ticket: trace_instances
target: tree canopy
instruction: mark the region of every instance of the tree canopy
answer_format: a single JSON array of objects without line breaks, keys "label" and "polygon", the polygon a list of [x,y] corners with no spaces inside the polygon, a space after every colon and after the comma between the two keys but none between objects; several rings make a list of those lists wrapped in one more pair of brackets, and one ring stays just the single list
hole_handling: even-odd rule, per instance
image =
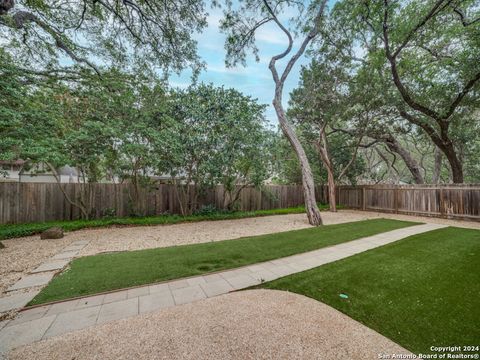
[{"label": "tree canopy", "polygon": [[197,72],[203,65],[196,52],[196,41],[192,38],[193,34],[201,31],[206,25],[206,8],[203,0],[139,1],[91,0],[70,1],[22,0],[0,0],[0,33],[3,40],[2,48],[14,58],[15,64],[24,71],[42,77],[70,77],[81,69],[86,68],[101,74],[103,68],[118,67],[132,72],[159,70],[166,72],[171,71],[179,71],[188,67]]}]

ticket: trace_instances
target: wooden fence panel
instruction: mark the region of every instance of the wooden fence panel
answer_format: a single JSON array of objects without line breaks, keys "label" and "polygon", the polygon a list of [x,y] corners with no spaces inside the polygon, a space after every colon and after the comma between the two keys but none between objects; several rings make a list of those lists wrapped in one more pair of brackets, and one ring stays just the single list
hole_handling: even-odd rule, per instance
[{"label": "wooden fence panel", "polygon": [[[337,191],[337,203],[348,208],[363,210],[475,220],[480,221],[480,185],[411,185],[407,186],[381,185],[368,185],[364,186],[338,186]],[[58,185],[54,183],[0,183],[0,224],[61,220],[73,220],[82,218],[81,209],[69,203]],[[135,202],[134,187],[130,184],[100,184],[90,184],[90,212],[95,219],[113,215],[119,217],[138,215],[158,215],[168,213],[180,213],[180,204],[174,185],[164,184],[140,191],[137,202]],[[261,188],[246,187],[241,190],[237,208],[246,211],[297,206],[303,204],[303,193],[301,185],[268,185]],[[208,205],[223,209],[225,200],[222,185],[199,194],[196,209]],[[78,184],[61,184],[62,189],[73,200],[77,200],[88,185]],[[328,186],[316,186],[317,201],[328,204]],[[195,202],[193,191],[189,201]]]},{"label": "wooden fence panel", "polygon": [[[339,204],[349,208],[359,208],[365,210],[424,216],[430,216],[457,219],[473,220],[480,221],[480,185],[472,184],[448,184],[444,185],[369,185],[352,187],[348,186],[338,186],[337,195]],[[353,190],[364,194],[357,197],[360,205],[356,207],[354,197],[347,194]]]}]

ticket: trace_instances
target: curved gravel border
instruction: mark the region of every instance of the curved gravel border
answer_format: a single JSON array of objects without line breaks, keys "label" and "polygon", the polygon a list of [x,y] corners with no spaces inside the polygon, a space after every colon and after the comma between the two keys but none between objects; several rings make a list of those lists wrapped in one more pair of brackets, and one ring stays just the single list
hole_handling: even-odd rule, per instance
[{"label": "curved gravel border", "polygon": [[9,359],[116,359],[330,359],[377,359],[379,354],[409,354],[406,350],[388,339],[327,305],[301,295],[275,290],[252,290],[233,293],[118,321],[52,338],[16,349],[9,354]]}]

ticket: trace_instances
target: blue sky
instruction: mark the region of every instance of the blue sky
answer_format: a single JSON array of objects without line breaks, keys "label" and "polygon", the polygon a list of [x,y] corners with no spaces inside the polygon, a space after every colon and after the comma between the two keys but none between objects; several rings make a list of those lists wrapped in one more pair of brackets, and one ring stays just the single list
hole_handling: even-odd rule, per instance
[{"label": "blue sky", "polygon": [[[261,28],[256,35],[257,45],[259,49],[260,62],[256,62],[253,56],[248,56],[246,68],[240,65],[234,68],[227,68],[224,61],[226,52],[224,48],[225,36],[219,32],[219,23],[222,17],[222,11],[218,9],[210,9],[208,19],[208,27],[203,33],[196,36],[199,54],[206,63],[207,67],[200,76],[199,81],[229,88],[234,88],[243,93],[257,99],[260,103],[269,105],[266,112],[267,119],[274,125],[278,124],[274,110],[271,104],[274,92],[274,84],[268,66],[271,56],[277,54],[285,49],[288,44],[287,37],[273,24],[268,24]],[[285,84],[284,93],[284,103],[286,107],[290,91],[297,86],[299,79],[299,74],[302,64],[306,64],[310,61],[303,56],[292,70]],[[185,72],[177,76],[171,76],[170,85],[174,87],[187,87],[190,83],[191,72]],[[293,14],[285,14],[283,20],[285,24]],[[279,62],[280,68],[286,64]]]}]

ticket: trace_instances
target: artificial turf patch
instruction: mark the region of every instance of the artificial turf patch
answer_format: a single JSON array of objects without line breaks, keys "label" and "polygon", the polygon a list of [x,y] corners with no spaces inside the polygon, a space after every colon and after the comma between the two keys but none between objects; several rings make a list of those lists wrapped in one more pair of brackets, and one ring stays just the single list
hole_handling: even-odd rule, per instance
[{"label": "artificial turf patch", "polygon": [[198,244],[90,256],[76,259],[70,264],[70,268],[55,278],[31,301],[31,305],[129,287],[202,274],[214,271],[229,269],[309,251],[372,235],[417,224],[409,222],[386,219],[369,220],[333,225],[238,239]]},{"label": "artificial turf patch", "polygon": [[415,353],[436,353],[430,350],[432,346],[477,346],[477,354],[480,343],[480,231],[468,229],[450,227],[420,234],[310,270],[292,275],[257,286],[262,288],[286,290],[305,295],[323,302],[359,321]]}]

